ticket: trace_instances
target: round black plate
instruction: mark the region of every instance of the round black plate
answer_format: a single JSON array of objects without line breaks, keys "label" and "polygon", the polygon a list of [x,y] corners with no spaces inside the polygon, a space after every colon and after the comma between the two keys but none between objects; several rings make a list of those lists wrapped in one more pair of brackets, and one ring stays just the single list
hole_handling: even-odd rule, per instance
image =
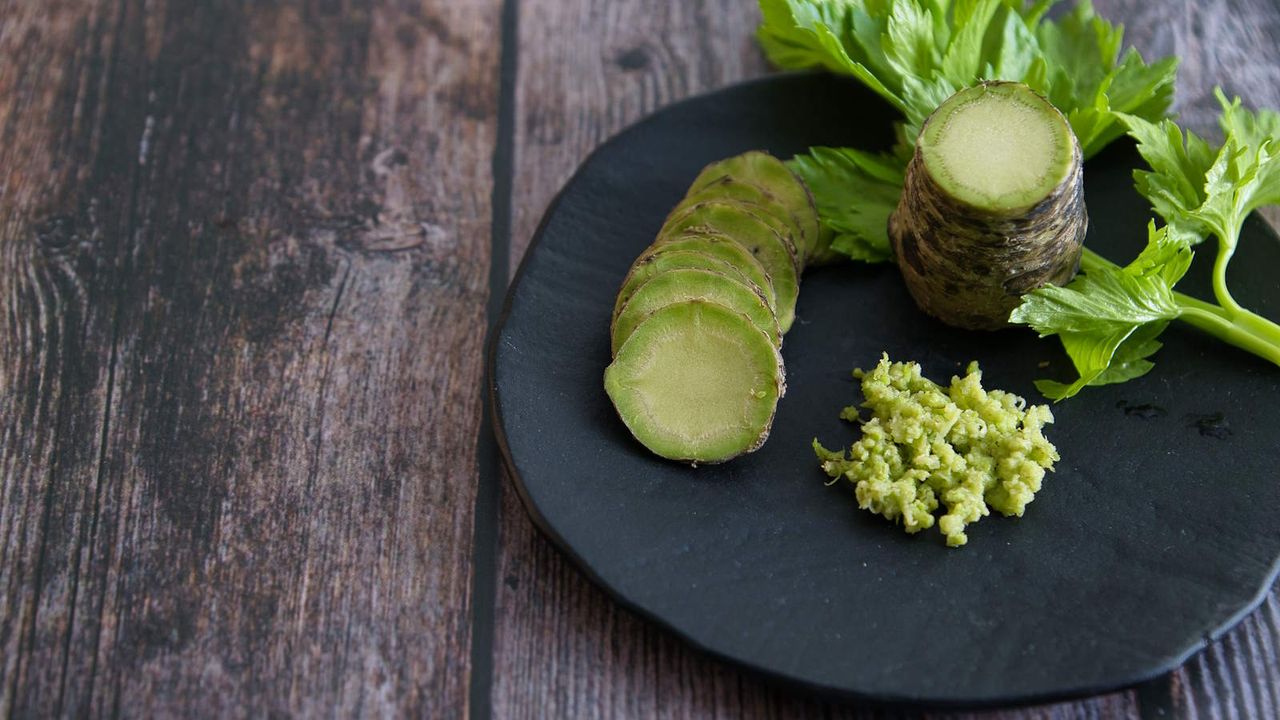
[{"label": "round black plate", "polygon": [[[849,370],[873,364],[882,353],[921,362],[929,375],[943,382],[972,358],[981,361],[987,384],[1037,399],[1035,377],[1068,378],[1069,365],[1057,343],[1019,329],[989,334],[951,330],[917,312],[893,266],[843,265],[805,274],[796,324],[784,341],[788,386],[769,440],[760,451],[726,464],[695,469],[654,458],[630,437],[601,389],[613,297],[631,261],[651,242],[665,215],[704,163],[761,147],[785,157],[812,145],[888,146],[894,113],[856,85],[826,75],[790,75],[753,82],[670,106],[608,141],[588,159],[549,209],[512,289],[491,344],[491,396],[506,462],[533,518],[585,572],[623,603],[715,655],[816,690],[880,701],[933,705],[985,705],[1059,699],[1131,685],[1170,670],[1242,618],[1270,587],[1280,552],[1280,440],[1280,370],[1183,326],[1169,329],[1152,374],[1124,385],[1092,389],[1053,408],[1058,422],[1048,431],[1063,459],[1022,520],[990,517],[970,528],[968,547],[948,550],[935,530],[911,537],[883,519],[857,509],[848,485],[826,486],[809,445],[815,435],[831,448],[849,444],[857,431],[837,418],[842,406],[861,402]],[[1130,144],[1120,143],[1087,164],[1090,248],[1125,261],[1143,245],[1149,210],[1132,188],[1131,170],[1141,162]],[[1249,221],[1230,278],[1237,299],[1273,318],[1280,314],[1280,244],[1263,222]],[[1200,267],[1183,285],[1204,296],[1206,276]]]}]

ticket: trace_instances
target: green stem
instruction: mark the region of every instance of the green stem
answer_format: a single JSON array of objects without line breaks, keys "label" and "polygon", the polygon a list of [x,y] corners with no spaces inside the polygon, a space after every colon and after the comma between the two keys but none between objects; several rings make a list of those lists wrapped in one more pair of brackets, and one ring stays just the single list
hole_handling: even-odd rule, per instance
[{"label": "green stem", "polygon": [[[1228,343],[1246,350],[1275,364],[1280,366],[1280,325],[1239,306],[1225,290],[1225,285],[1218,291],[1219,274],[1225,283],[1225,268],[1232,252],[1227,250],[1219,253],[1219,264],[1215,264],[1215,293],[1224,306],[1218,306],[1180,292],[1173,292],[1174,299],[1182,311],[1178,318]],[[1082,257],[1082,270],[1117,268],[1115,264],[1085,247]]]},{"label": "green stem", "polygon": [[1211,314],[1224,321],[1230,323],[1232,320],[1228,313],[1220,307],[1174,290],[1173,295],[1176,303],[1184,308],[1191,308],[1202,312]]},{"label": "green stem", "polygon": [[1229,246],[1225,243],[1220,242],[1217,255],[1215,259],[1213,271],[1213,292],[1220,305],[1231,313],[1242,313],[1247,311],[1235,301],[1228,288],[1226,278],[1226,268],[1234,252],[1234,248]]},{"label": "green stem", "polygon": [[1280,367],[1280,327],[1265,320],[1272,328],[1271,337],[1265,337],[1224,317],[1221,311],[1213,312],[1198,307],[1184,306],[1178,318],[1228,343],[1252,353]]},{"label": "green stem", "polygon": [[1115,264],[1088,248],[1084,246],[1081,259],[1081,270],[1087,273],[1091,270],[1108,267],[1113,268],[1117,267]]}]

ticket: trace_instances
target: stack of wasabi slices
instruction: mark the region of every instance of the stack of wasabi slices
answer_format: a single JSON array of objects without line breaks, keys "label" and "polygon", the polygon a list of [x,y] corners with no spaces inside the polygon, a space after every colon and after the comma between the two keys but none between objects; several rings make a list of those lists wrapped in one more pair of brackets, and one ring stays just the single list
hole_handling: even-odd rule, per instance
[{"label": "stack of wasabi slices", "polygon": [[781,340],[794,321],[800,274],[808,264],[830,259],[829,241],[822,239],[816,207],[806,186],[782,161],[764,152],[752,151],[708,165],[694,180],[684,199],[671,211],[653,244],[635,260],[618,293],[611,324],[612,362],[605,371],[604,386],[622,420],[639,442],[660,457],[697,464],[723,462],[756,449],[767,439],[778,401],[786,389]]}]

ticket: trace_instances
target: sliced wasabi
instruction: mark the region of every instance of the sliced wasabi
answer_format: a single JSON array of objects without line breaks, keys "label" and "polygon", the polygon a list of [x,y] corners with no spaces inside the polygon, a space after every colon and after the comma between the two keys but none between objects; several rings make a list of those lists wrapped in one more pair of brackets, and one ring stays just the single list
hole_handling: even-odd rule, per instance
[{"label": "sliced wasabi", "polygon": [[784,332],[793,324],[800,276],[807,261],[825,257],[814,251],[823,247],[815,206],[805,185],[782,162],[760,151],[710,164],[665,220],[652,245],[635,260],[616,297],[610,331],[614,361],[605,373],[606,388],[622,420],[645,446],[662,457],[695,462],[719,462],[756,449],[766,438],[777,402],[785,387],[780,348]]},{"label": "sliced wasabi", "polygon": [[725,275],[746,285],[766,300],[766,304],[772,310],[774,306],[762,288],[749,278],[734,265],[724,260],[699,252],[688,250],[668,250],[660,246],[637,259],[625,279],[616,299],[613,317],[616,318],[636,290],[655,276],[675,269],[696,269],[713,271]]},{"label": "sliced wasabi", "polygon": [[[804,258],[796,244],[796,224],[764,209],[756,202],[718,193],[718,195],[701,195],[688,197],[673,208],[667,216],[667,223],[676,218],[681,217],[693,209],[705,206],[717,206],[731,210],[733,214],[748,214],[758,224],[764,224],[781,238],[791,250],[791,255],[795,257],[796,275],[804,271]],[[668,226],[663,224],[663,232],[659,232],[657,242],[662,242]]]},{"label": "sliced wasabi", "polygon": [[726,177],[758,188],[771,198],[786,208],[790,215],[799,224],[799,235],[795,240],[798,249],[802,250],[806,263],[820,255],[820,223],[815,203],[806,185],[779,159],[763,151],[751,151],[708,165],[693,181],[689,195],[699,194],[706,189],[715,185]]},{"label": "sliced wasabi", "polygon": [[728,236],[708,229],[692,229],[664,237],[640,257],[662,252],[698,252],[724,261],[735,267],[740,273],[764,291],[770,307],[776,307],[776,294],[773,287],[773,282],[765,269],[751,252]]},{"label": "sliced wasabi", "polygon": [[730,176],[723,176],[712,181],[700,189],[689,193],[676,210],[710,200],[732,200],[740,203],[754,214],[766,222],[796,247],[798,259],[803,266],[806,241],[801,221],[787,205],[769,191],[749,183],[738,180]]},{"label": "sliced wasabi", "polygon": [[767,438],[779,398],[784,390],[782,360],[772,340],[744,315],[712,302],[694,300],[668,305],[650,314],[635,328],[604,373],[604,386],[625,425],[639,442],[660,457],[696,463],[719,463],[757,449]]},{"label": "sliced wasabi", "polygon": [[776,347],[781,345],[781,332],[773,312],[763,295],[756,289],[727,275],[707,270],[689,269],[674,269],[654,276],[636,289],[614,320],[611,332],[612,350],[615,354],[640,323],[657,310],[671,304],[697,299],[715,302],[745,316],[763,332]]},{"label": "sliced wasabi", "polygon": [[792,243],[773,230],[746,206],[733,200],[706,201],[673,213],[658,235],[672,237],[690,229],[711,229],[731,238],[753,254],[772,279],[776,299],[777,322],[784,333],[789,329],[794,319],[795,304],[798,294],[800,267]]}]

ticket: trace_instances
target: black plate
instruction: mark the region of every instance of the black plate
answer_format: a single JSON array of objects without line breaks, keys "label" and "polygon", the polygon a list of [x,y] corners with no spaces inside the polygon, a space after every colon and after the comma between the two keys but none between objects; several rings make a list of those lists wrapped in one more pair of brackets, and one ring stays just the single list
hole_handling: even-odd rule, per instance
[{"label": "black plate", "polygon": [[[1241,619],[1270,588],[1279,554],[1280,370],[1183,326],[1170,329],[1152,374],[1123,385],[1091,390],[1053,408],[1058,420],[1048,433],[1064,458],[1022,520],[991,517],[970,528],[968,547],[948,550],[936,530],[909,537],[884,519],[857,510],[849,486],[827,487],[809,446],[815,435],[833,448],[850,443],[857,432],[837,418],[842,407],[860,400],[848,371],[875,363],[881,352],[921,362],[929,375],[944,381],[971,359],[981,360],[987,384],[1034,398],[1036,377],[1067,378],[1069,365],[1057,344],[1020,330],[989,334],[951,330],[916,311],[894,267],[847,264],[805,274],[796,324],[784,342],[788,384],[770,439],[758,453],[719,466],[690,468],[657,459],[631,439],[602,390],[612,300],[626,271],[704,163],[757,147],[785,157],[814,144],[884,147],[891,141],[892,111],[850,82],[825,76],[791,75],[752,82],[670,106],[608,141],[587,160],[548,211],[511,291],[491,349],[491,396],[506,462],[534,520],[588,574],[623,603],[712,654],[810,688],[864,699],[930,705],[990,705],[1066,698],[1131,685],[1170,670]],[[1149,210],[1132,188],[1131,170],[1141,162],[1130,144],[1120,143],[1087,164],[1088,244],[1108,256],[1127,260],[1143,245]],[[1247,222],[1231,281],[1237,299],[1271,317],[1280,316],[1280,243],[1262,221]],[[1183,286],[1204,295],[1203,257]]]}]

